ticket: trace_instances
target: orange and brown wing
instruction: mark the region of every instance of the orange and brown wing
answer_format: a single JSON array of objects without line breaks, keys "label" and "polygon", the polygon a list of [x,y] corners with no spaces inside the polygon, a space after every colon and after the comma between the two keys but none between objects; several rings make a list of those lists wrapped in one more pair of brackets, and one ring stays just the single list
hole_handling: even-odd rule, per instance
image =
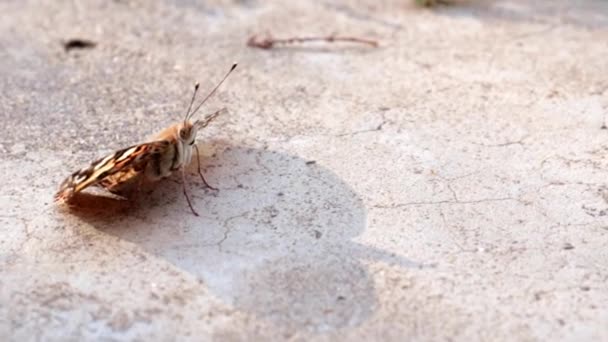
[{"label": "orange and brown wing", "polygon": [[88,167],[75,172],[63,181],[54,199],[58,201],[62,200],[65,201],[70,199],[74,194],[90,186],[98,183],[110,176],[120,172],[132,172],[128,170],[138,169],[153,159],[161,155],[170,146],[170,142],[162,140],[132,146],[118,151],[94,162]]},{"label": "orange and brown wing", "polygon": [[100,187],[114,194],[125,197],[125,191],[128,193],[134,184],[139,184],[144,176],[144,173],[147,163],[139,163],[139,165],[129,166],[111,175],[108,175],[97,183],[94,185]]}]

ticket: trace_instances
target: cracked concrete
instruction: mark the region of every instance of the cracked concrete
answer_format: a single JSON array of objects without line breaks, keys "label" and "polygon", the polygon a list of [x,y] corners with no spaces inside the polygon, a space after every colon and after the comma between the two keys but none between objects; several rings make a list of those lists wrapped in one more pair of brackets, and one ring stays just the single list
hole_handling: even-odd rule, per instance
[{"label": "cracked concrete", "polygon": [[[5,1],[1,3],[0,40],[0,111],[5,132],[0,140],[1,170],[6,180],[0,192],[0,340],[42,340],[413,340],[608,340],[608,174],[606,117],[608,5],[605,1],[464,1],[455,6],[421,10],[404,0],[296,2],[269,1],[118,1],[108,2]],[[193,170],[189,182],[198,217],[190,214],[177,176],[146,190],[137,204],[85,193],[73,209],[55,206],[51,199],[61,180],[75,169],[108,152],[139,141],[181,118],[193,82],[208,90],[235,60],[241,65],[206,107],[208,111],[224,106],[230,111],[198,136],[207,180],[221,191],[206,191]],[[314,44],[263,50],[246,47],[247,38],[267,31],[280,38],[337,33],[379,40],[380,48],[344,44]],[[93,48],[65,50],[63,44],[74,37],[96,43]]]}]

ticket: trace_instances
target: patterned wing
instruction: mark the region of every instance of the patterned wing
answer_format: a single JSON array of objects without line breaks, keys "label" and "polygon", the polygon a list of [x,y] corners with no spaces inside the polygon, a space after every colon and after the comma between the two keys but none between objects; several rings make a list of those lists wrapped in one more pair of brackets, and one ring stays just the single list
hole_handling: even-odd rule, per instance
[{"label": "patterned wing", "polygon": [[112,193],[123,197],[132,190],[134,185],[140,184],[144,175],[145,168],[148,163],[140,163],[138,165],[126,167],[122,170],[115,173],[104,178],[94,185],[100,187]]},{"label": "patterned wing", "polygon": [[111,176],[121,172],[131,172],[139,169],[148,162],[165,152],[170,145],[169,141],[161,140],[132,146],[118,151],[94,162],[88,167],[75,172],[65,179],[55,197],[55,201],[67,201],[76,193],[88,187],[99,183]]}]

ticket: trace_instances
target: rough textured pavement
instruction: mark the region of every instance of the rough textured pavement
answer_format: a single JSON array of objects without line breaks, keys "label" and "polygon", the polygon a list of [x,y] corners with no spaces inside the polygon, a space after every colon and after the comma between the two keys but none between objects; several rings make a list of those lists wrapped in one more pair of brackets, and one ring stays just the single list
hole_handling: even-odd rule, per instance
[{"label": "rough textured pavement", "polygon": [[[608,131],[603,127],[608,103],[608,1],[484,1],[426,10],[404,0],[314,1],[32,1],[0,2],[0,111],[2,126],[0,170],[5,180],[0,189],[0,340],[211,340],[449,340],[608,340]],[[199,136],[207,179],[221,191],[206,191],[193,170],[189,180],[199,218],[190,214],[177,176],[145,191],[137,204],[85,195],[76,210],[55,206],[51,199],[63,177],[99,156],[140,141],[183,116],[193,82],[200,80],[205,93],[236,60],[241,65],[205,108],[206,112],[226,106],[230,111]],[[251,34],[267,32],[279,37],[336,33],[379,40],[380,48],[348,44],[308,44],[265,51],[245,46]],[[73,38],[92,40],[96,47],[65,51],[62,44]]]}]

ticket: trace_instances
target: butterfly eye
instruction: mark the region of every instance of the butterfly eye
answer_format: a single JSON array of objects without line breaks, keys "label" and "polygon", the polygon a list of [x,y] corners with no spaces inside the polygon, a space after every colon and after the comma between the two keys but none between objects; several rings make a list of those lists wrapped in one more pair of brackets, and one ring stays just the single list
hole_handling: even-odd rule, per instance
[{"label": "butterfly eye", "polygon": [[187,138],[187,134],[186,130],[182,128],[181,130],[180,128],[179,135],[182,140],[185,140]]}]

